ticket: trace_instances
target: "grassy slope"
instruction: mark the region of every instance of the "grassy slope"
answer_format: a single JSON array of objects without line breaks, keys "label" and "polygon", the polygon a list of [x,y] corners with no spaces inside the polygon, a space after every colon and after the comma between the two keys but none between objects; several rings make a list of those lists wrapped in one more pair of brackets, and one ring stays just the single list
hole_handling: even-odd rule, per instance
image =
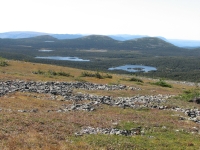
[{"label": "grassy slope", "polygon": [[[193,127],[200,129],[200,125],[190,121],[179,120],[178,114],[184,116],[184,114],[177,112],[146,109],[135,110],[131,109],[124,109],[113,107],[105,106],[93,112],[86,112],[80,111],[64,113],[51,112],[47,113],[48,110],[56,110],[64,104],[72,103],[67,101],[60,101],[63,97],[57,97],[57,100],[52,100],[51,95],[46,94],[26,93],[21,93],[19,92],[0,97],[0,124],[0,149],[200,149],[200,135],[197,133],[190,133],[193,131]],[[82,70],[64,67],[49,65],[24,62],[14,61],[9,61],[10,66],[4,67],[0,67],[0,80],[16,80],[53,81],[87,81],[95,83],[114,84],[124,84],[144,89],[139,91],[92,91],[75,90],[75,92],[93,93],[99,95],[126,96],[131,96],[139,94],[144,95],[170,94],[177,95],[181,93],[186,89],[195,88],[190,86],[172,83],[173,88],[165,88],[150,84],[151,80],[143,78],[144,83],[139,83],[120,80],[123,78],[127,78],[127,76],[119,75],[112,75],[113,79],[103,79],[80,77]],[[144,129],[145,134],[130,137],[110,135],[86,135],[79,137],[74,137],[74,132],[79,131],[83,126],[102,127],[116,127],[115,122],[118,123],[117,127],[123,129],[128,129],[140,126]],[[49,71],[47,70],[62,71],[70,74],[74,77],[65,77],[33,74],[32,71],[36,71],[38,70]],[[191,108],[195,107],[200,109],[200,106],[196,104],[178,100],[172,98],[168,103],[169,105],[186,107]],[[30,110],[33,109],[38,109],[38,113],[23,113],[17,111],[19,110]]]}]

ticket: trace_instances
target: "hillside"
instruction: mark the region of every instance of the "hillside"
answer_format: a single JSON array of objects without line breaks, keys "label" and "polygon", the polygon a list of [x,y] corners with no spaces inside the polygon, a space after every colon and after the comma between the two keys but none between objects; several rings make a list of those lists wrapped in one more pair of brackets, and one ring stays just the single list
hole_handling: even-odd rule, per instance
[{"label": "hillside", "polygon": [[49,43],[44,41],[57,41],[54,43],[52,43],[54,47],[59,48],[64,48],[62,47],[73,49],[89,49],[93,48],[98,49],[119,50],[123,49],[124,50],[131,50],[138,49],[142,50],[155,49],[155,48],[159,49],[163,48],[174,49],[178,49],[177,47],[158,38],[146,37],[138,39],[125,41],[118,41],[111,38],[107,36],[97,35],[91,35],[78,38],[74,39],[69,39],[59,40],[49,35],[41,35],[43,36],[38,36],[29,38],[11,39],[0,39],[1,43],[7,43],[7,45],[9,45],[13,43],[20,45],[26,44],[29,45],[33,46],[38,47],[38,43],[40,47],[41,46],[46,47]]},{"label": "hillside", "polygon": [[[199,60],[200,52],[198,48],[194,49],[190,49],[180,48],[173,45],[159,38],[147,37],[132,40],[122,41],[118,41],[111,38],[107,36],[97,35],[92,35],[74,39],[67,39],[59,40],[49,35],[44,35],[30,38],[10,39],[0,39],[0,56],[9,59],[19,60],[42,63],[50,64],[54,64],[62,66],[66,66],[75,68],[84,69],[104,71],[108,71],[109,68],[121,66],[129,64],[134,65],[143,65],[156,67],[158,71],[145,73],[143,72],[135,72],[134,74],[136,75],[161,78],[199,82],[200,76],[200,68],[199,70],[200,61]],[[72,61],[62,60],[66,58],[77,58],[80,60],[88,60],[83,62]],[[110,72],[131,74],[130,72],[126,72],[118,70],[110,71]],[[52,60],[43,58],[56,57]],[[61,60],[54,60],[60,56]]]},{"label": "hillside", "polygon": [[[186,98],[188,91],[200,93],[199,88],[193,83],[172,81],[163,81],[172,88],[155,85],[159,80],[130,75],[109,74],[100,72],[98,76],[95,77],[83,76],[87,74],[97,74],[96,72],[52,65],[8,60],[4,60],[9,66],[0,67],[0,76],[1,80],[0,85],[0,118],[1,122],[0,135],[1,142],[0,149],[84,149],[166,149],[198,149],[200,145],[199,143],[200,121],[199,114],[200,108],[199,104],[192,102],[188,102]],[[102,79],[96,78],[100,76],[104,77]]]},{"label": "hillside", "polygon": [[165,41],[158,38],[146,37],[132,40],[124,41],[118,41],[111,38],[107,36],[97,35],[91,35],[78,38],[74,39],[69,39],[59,40],[49,35],[41,35],[43,36],[39,36],[30,38],[10,39],[0,39],[0,44],[1,48],[6,48],[10,46],[14,47],[15,46],[23,45],[26,46],[30,46],[33,48],[45,48],[45,47],[61,49],[61,48],[72,49],[96,49],[117,50],[141,50],[143,51],[150,50],[158,52],[158,53],[167,51],[170,55],[176,55],[178,51],[179,52],[183,51],[187,52],[187,50],[183,48],[179,48]]},{"label": "hillside", "polygon": [[[38,32],[24,31],[19,31],[17,32],[10,32],[0,33],[0,38],[9,38],[14,39],[25,38],[29,38],[37,36],[48,35],[49,35],[55,38],[60,39],[74,39],[83,37],[88,35],[76,34],[58,34],[42,33]],[[194,40],[190,40],[172,39],[168,39],[159,36],[158,38],[159,38],[168,42],[176,46],[186,48],[196,48],[200,47],[200,41]],[[146,37],[150,37],[146,35],[136,35],[122,34],[118,34],[116,35],[107,35],[110,37],[115,40],[122,41],[131,40]]]}]

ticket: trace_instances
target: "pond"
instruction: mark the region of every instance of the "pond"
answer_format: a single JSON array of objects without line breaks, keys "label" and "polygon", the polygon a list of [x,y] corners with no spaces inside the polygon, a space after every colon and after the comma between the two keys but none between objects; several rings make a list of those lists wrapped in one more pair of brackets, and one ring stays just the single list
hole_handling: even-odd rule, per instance
[{"label": "pond", "polygon": [[54,50],[44,49],[43,50],[39,50],[37,51],[44,52],[50,52]]},{"label": "pond", "polygon": [[56,42],[54,41],[43,41],[46,42]]},{"label": "pond", "polygon": [[35,58],[40,59],[47,59],[56,60],[69,61],[89,61],[91,60],[86,60],[76,57],[67,57],[55,56],[41,57],[37,56],[39,57],[35,57]]},{"label": "pond", "polygon": [[154,71],[158,70],[154,67],[149,66],[137,65],[126,65],[122,66],[114,67],[107,69],[110,70],[122,70],[130,72],[145,72]]}]

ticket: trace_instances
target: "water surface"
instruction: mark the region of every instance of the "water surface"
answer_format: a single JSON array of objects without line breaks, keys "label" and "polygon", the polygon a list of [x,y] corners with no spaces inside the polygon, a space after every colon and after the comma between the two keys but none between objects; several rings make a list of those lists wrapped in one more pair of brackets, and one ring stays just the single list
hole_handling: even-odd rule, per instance
[{"label": "water surface", "polygon": [[122,70],[130,72],[145,72],[154,71],[158,70],[154,67],[141,65],[125,65],[123,66],[114,67],[107,69],[110,70]]},{"label": "water surface", "polygon": [[39,50],[37,51],[44,52],[50,52],[54,50],[43,49],[45,50]]},{"label": "water surface", "polygon": [[37,56],[39,57],[35,57],[35,58],[40,59],[47,59],[56,60],[69,61],[89,61],[91,60],[86,60],[76,57],[67,57],[55,56],[41,57]]}]

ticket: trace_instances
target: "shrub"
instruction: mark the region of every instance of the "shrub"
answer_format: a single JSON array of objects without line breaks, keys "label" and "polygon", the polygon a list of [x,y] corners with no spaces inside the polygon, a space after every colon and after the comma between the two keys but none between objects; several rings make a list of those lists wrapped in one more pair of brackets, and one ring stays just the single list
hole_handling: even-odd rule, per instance
[{"label": "shrub", "polygon": [[34,74],[45,74],[45,72],[40,70],[36,71],[31,72]]},{"label": "shrub", "polygon": [[87,72],[82,72],[81,75],[81,77],[94,77],[94,74]]},{"label": "shrub", "polygon": [[140,79],[133,77],[129,79],[129,81],[133,81],[142,83],[144,82]]},{"label": "shrub", "polygon": [[160,79],[158,82],[152,83],[151,84],[160,86],[165,87],[173,88],[171,87],[173,86],[169,84],[164,81],[165,80]]},{"label": "shrub", "polygon": [[60,76],[64,76],[69,77],[71,76],[70,73],[66,73],[61,71],[61,72],[56,73]]},{"label": "shrub", "polygon": [[4,67],[9,65],[5,59],[1,57],[0,58],[0,66]]},{"label": "shrub", "polygon": [[143,81],[141,79],[133,77],[127,79],[123,79],[121,80],[127,81],[131,81],[143,83]]},{"label": "shrub", "polygon": [[69,77],[73,77],[74,76],[70,75],[70,73],[62,72],[64,71],[57,72],[52,70],[48,70],[48,72],[43,71],[39,70],[38,71],[34,71],[31,73],[36,74],[44,75],[55,76],[62,76]]},{"label": "shrub", "polygon": [[184,93],[178,96],[180,97],[177,97],[183,100],[188,101],[198,97],[200,97],[200,89],[198,88],[193,89],[184,91]]},{"label": "shrub", "polygon": [[47,74],[49,75],[56,76],[57,74],[58,73],[52,70],[49,70]]},{"label": "shrub", "polygon": [[81,77],[95,77],[99,79],[110,78],[112,78],[112,75],[107,74],[105,75],[101,74],[97,71],[96,73],[84,72],[81,73]]},{"label": "shrub", "polygon": [[103,76],[106,78],[112,78],[112,75],[107,74]]}]

